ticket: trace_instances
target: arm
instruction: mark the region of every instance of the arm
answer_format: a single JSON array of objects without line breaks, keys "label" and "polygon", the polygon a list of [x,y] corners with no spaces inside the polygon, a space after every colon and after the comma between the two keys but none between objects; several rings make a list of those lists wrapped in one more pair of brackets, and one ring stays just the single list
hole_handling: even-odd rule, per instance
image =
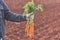
[{"label": "arm", "polygon": [[17,22],[26,21],[26,16],[25,15],[13,13],[9,11],[5,11],[5,19],[11,21]]},{"label": "arm", "polygon": [[24,16],[21,14],[17,14],[10,11],[7,7],[3,1],[2,0],[2,4],[4,8],[4,16],[6,20],[8,20],[16,22],[26,21],[26,16],[24,14]]}]

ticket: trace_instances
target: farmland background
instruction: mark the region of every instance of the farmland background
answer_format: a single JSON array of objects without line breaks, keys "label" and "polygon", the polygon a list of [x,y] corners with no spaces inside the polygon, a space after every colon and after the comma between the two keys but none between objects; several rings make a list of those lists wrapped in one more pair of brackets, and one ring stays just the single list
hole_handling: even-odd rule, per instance
[{"label": "farmland background", "polygon": [[[39,12],[36,12],[34,21],[35,23],[35,35],[33,39],[32,40],[60,40],[60,0],[34,0],[35,4],[36,7],[38,4],[42,4],[44,9],[44,11],[43,12],[37,11]],[[19,25],[17,22],[6,21],[6,27],[7,25],[6,29],[6,33],[5,40],[31,40],[31,39],[26,36],[24,30],[25,32],[25,28],[26,20],[25,22],[21,22],[21,24],[19,21]],[[20,13],[18,14],[23,13],[23,9],[21,8],[28,2],[32,0],[4,0],[6,4],[7,4],[9,8],[12,12],[18,13]]]}]

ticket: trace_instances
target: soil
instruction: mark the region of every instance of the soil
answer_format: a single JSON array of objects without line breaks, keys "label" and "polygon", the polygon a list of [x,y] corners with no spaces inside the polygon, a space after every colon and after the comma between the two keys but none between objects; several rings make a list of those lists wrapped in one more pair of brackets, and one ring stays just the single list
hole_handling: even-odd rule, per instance
[{"label": "soil", "polygon": [[[34,0],[36,7],[38,4],[42,4],[43,6],[44,11],[42,12],[40,11],[36,12],[34,21],[35,23],[35,35],[33,39],[31,39],[25,35],[25,27],[26,21],[24,22],[18,22],[20,23],[16,22],[6,21],[6,27],[7,25],[6,29],[6,33],[5,40],[60,40],[60,0]],[[19,1],[15,0],[5,0],[6,5],[7,4],[11,11],[19,14],[21,13],[22,15],[23,11],[23,8],[22,8],[28,1],[32,1],[30,0],[17,0]]]}]

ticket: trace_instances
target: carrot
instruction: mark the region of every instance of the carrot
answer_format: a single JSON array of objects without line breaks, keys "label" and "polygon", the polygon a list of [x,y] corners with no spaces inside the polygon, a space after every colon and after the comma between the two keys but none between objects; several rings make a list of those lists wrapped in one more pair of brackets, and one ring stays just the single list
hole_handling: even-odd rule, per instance
[{"label": "carrot", "polygon": [[[43,8],[41,4],[40,4],[36,7],[35,8],[34,0],[31,0],[33,1],[26,3],[28,4],[25,4],[23,8],[24,10],[23,14],[28,14],[33,12],[34,14],[35,12],[40,10],[42,13],[43,9]],[[33,36],[34,38],[34,23],[32,18],[31,18],[27,21],[26,26],[26,30],[25,28],[26,35],[32,38]]]},{"label": "carrot", "polygon": [[34,23],[30,24],[29,25],[29,21],[27,21],[26,27],[25,31],[28,37],[29,36],[30,38],[34,37]]}]

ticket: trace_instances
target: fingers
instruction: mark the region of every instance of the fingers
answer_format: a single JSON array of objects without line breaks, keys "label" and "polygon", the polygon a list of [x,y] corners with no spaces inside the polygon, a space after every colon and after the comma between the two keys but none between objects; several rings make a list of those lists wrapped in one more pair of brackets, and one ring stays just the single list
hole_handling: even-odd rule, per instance
[{"label": "fingers", "polygon": [[34,14],[33,16],[32,14],[30,18],[34,19]]},{"label": "fingers", "polygon": [[29,17],[27,18],[33,18],[34,17],[34,13],[32,12],[33,13],[29,13]]},{"label": "fingers", "polygon": [[34,15],[33,11],[32,13],[29,13],[29,16]]},{"label": "fingers", "polygon": [[30,18],[34,19],[34,13],[33,12],[28,14],[24,14],[22,15],[26,15],[26,19],[29,20]]}]

